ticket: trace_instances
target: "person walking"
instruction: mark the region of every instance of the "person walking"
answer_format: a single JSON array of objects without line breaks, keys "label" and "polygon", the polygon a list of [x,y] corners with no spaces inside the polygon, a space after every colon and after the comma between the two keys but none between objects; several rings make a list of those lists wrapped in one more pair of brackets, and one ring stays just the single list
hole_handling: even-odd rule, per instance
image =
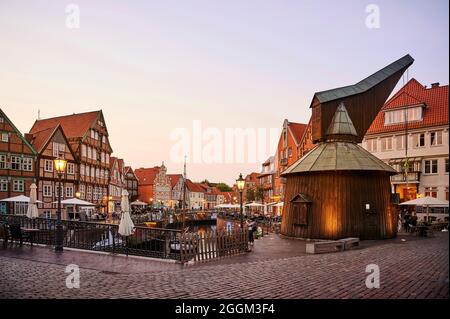
[{"label": "person walking", "polygon": [[256,223],[254,220],[247,220],[246,225],[247,223],[248,230],[248,234],[249,238],[248,239],[251,245],[254,245],[254,232],[255,232],[257,228]]}]

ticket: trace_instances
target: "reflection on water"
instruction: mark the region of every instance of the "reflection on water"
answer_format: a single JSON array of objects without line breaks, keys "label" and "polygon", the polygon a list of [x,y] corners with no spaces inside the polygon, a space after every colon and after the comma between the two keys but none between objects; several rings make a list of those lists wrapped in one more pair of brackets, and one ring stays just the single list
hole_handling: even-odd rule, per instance
[{"label": "reflection on water", "polygon": [[193,226],[189,227],[189,232],[193,232],[199,234],[204,234],[207,232],[211,232],[209,231],[215,232],[217,228],[216,225],[200,225],[198,226]]}]

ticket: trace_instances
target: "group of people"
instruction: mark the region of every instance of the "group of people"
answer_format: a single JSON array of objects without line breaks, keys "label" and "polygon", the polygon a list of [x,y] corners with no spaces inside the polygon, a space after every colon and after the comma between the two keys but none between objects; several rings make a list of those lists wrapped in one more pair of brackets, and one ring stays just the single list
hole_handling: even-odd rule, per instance
[{"label": "group of people", "polygon": [[399,232],[402,228],[403,225],[403,230],[406,232],[410,232],[412,227],[415,227],[417,224],[418,218],[415,212],[413,211],[411,214],[407,211],[406,211],[403,216],[403,218],[401,214],[399,214],[398,223],[398,230]]}]

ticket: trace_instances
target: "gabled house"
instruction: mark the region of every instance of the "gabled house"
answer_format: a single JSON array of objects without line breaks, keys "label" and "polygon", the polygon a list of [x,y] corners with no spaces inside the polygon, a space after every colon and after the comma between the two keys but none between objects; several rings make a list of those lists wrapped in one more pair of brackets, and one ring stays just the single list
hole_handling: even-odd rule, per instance
[{"label": "gabled house", "polygon": [[129,197],[131,202],[137,200],[138,196],[138,179],[132,168],[130,166],[126,166],[125,169],[125,178],[126,188],[129,194]]},{"label": "gabled house", "polygon": [[[25,135],[26,139],[31,143],[37,152],[38,158],[36,167],[37,177],[37,194],[38,200],[42,201],[42,204],[38,204],[39,211],[42,216],[48,218],[56,218],[56,212],[57,206],[54,202],[58,200],[59,184],[59,178],[57,173],[54,168],[54,159],[59,158],[64,158],[67,162],[66,169],[61,178],[61,199],[75,198],[79,178],[78,161],[65,135],[61,125],[57,124],[55,127],[46,129],[30,134]],[[62,210],[62,219],[68,219],[74,218],[74,206],[69,206]]]},{"label": "gabled house", "polygon": [[[33,146],[29,143],[15,126],[1,108],[0,111],[0,199],[21,195],[29,196],[30,189],[30,185],[36,182],[36,171],[37,153]],[[12,203],[0,202],[0,213],[5,213],[26,214],[27,204],[21,203]]]},{"label": "gabled house", "polygon": [[80,193],[80,198],[96,204],[98,209],[106,212],[109,194],[110,157],[112,150],[109,141],[109,135],[102,111],[97,111],[87,112],[39,120],[36,120],[29,133],[33,134],[56,127],[57,125],[61,126],[63,130],[72,151],[78,159],[79,163],[79,172],[76,184],[79,188],[75,191]]}]

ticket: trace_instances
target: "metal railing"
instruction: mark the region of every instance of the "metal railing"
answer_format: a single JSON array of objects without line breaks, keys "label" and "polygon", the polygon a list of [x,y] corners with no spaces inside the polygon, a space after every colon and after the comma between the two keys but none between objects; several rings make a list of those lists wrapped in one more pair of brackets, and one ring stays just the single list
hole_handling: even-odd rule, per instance
[{"label": "metal railing", "polygon": [[[118,232],[119,225],[114,224],[62,220],[64,236],[63,246],[73,248],[88,250],[109,252],[114,253],[135,255],[158,258],[180,260],[180,252],[172,249],[170,244],[178,241],[182,232],[178,230],[158,228],[136,227],[133,235],[127,237],[121,236]],[[56,219],[52,219],[40,218],[30,219],[25,216],[13,215],[0,215],[0,221],[9,224],[20,224],[22,228],[29,228],[37,230],[32,232],[34,243],[48,245],[54,245],[55,241],[56,227]]]}]

